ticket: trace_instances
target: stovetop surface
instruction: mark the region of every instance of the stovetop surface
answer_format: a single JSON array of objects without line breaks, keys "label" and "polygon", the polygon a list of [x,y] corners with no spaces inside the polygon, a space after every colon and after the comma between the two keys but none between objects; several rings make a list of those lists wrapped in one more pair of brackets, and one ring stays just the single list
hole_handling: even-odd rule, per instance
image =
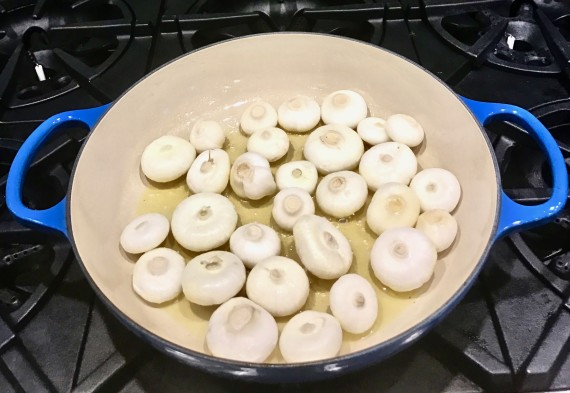
[{"label": "stovetop surface", "polygon": [[[0,0],[0,195],[4,195],[7,170],[22,141],[46,118],[61,111],[96,106],[113,100],[143,76],[168,61],[194,49],[229,38],[276,31],[302,31],[335,34],[369,42],[405,56],[438,76],[458,93],[474,99],[512,103],[530,109],[551,130],[566,157],[570,157],[570,3],[553,0],[516,1],[502,0],[395,0],[379,1],[333,0],[282,1],[162,0],[46,0],[30,1]],[[356,373],[324,382],[269,386],[217,378],[184,365],[155,350],[120,324],[102,305],[86,282],[67,242],[20,226],[14,222],[0,197],[0,392],[108,392],[182,392],[288,391],[309,392],[405,392],[550,391],[570,389],[570,214],[567,209],[551,224],[498,241],[493,247],[484,270],[464,300],[440,325],[413,346],[383,362]],[[551,181],[545,159],[523,131],[512,125],[500,123],[486,128],[498,159],[506,192],[519,203],[539,203],[549,196]],[[54,204],[65,194],[74,160],[87,131],[72,127],[40,152],[26,181],[24,196],[29,207],[44,208]],[[34,68],[41,63],[47,79],[40,82]]]}]

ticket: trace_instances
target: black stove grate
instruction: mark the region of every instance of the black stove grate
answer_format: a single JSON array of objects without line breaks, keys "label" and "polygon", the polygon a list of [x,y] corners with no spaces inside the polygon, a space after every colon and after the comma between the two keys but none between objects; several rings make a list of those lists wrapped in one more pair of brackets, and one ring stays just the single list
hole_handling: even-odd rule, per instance
[{"label": "black stove grate", "polygon": [[476,65],[487,61],[498,66],[515,70],[536,73],[555,73],[566,72],[570,44],[568,40],[568,18],[570,14],[570,4],[563,2],[534,2],[530,0],[506,1],[489,0],[485,1],[470,1],[442,2],[425,0],[426,13],[433,28],[446,40],[458,49],[472,58]]},{"label": "black stove grate", "polygon": [[[3,25],[5,36],[0,42],[0,65],[2,69],[0,84],[3,88],[0,93],[4,107],[13,108],[29,105],[45,100],[79,87],[90,87],[89,81],[107,69],[124,51],[129,39],[133,15],[126,5],[120,2],[97,2],[55,3],[49,8],[46,2],[26,5],[20,4],[4,11]],[[104,102],[110,100],[101,89],[92,88],[92,93]],[[42,66],[46,79],[42,81],[34,69],[38,64]],[[101,23],[105,19],[115,21]],[[126,36],[119,40],[118,35]]]},{"label": "black stove grate", "polygon": [[[98,105],[116,98],[140,77],[177,56],[212,43],[256,33],[283,31],[300,31],[336,34],[363,40],[399,53],[433,72],[457,92],[474,99],[508,102],[530,108],[551,129],[566,157],[570,157],[567,128],[570,123],[569,76],[566,67],[570,32],[569,5],[560,1],[457,0],[361,1],[263,1],[99,0],[0,2],[0,21],[20,4],[32,29],[21,43],[7,43],[0,22],[0,81],[1,102],[0,113],[0,196],[4,193],[6,170],[22,140],[44,119],[59,111]],[[486,391],[543,391],[570,388],[570,299],[567,210],[553,223],[498,242],[493,248],[483,274],[461,304],[435,330],[417,344],[382,363],[351,375],[319,383],[274,386],[271,390],[303,392],[321,391],[396,392],[425,391],[467,392]],[[144,392],[197,390],[203,392],[267,391],[269,387],[216,378],[183,365],[152,349],[117,322],[93,295],[66,242],[15,224],[0,197],[0,391]],[[510,124],[492,124],[487,130],[499,161],[506,192],[521,203],[537,203],[547,198],[551,179],[543,157],[524,132]],[[25,188],[28,204],[41,208],[54,203],[65,193],[72,164],[84,136],[83,130],[71,130],[39,154]],[[52,68],[70,78],[66,92],[29,98],[27,105],[13,101],[16,87],[35,77],[33,62],[44,63],[45,49],[58,65]],[[65,46],[42,49],[45,37],[66,36],[70,32],[102,39],[80,48],[79,54]],[[20,45],[18,61],[27,66],[28,80],[18,73],[4,76],[8,60]],[[74,26],[41,22],[65,8],[63,18],[78,18]],[[113,19],[94,16],[90,10],[109,6],[116,10]],[[90,61],[81,55],[98,52],[103,47],[107,59]],[[507,31],[516,41],[507,42]],[[58,76],[48,73],[56,84]]]},{"label": "black stove grate", "polygon": [[[71,256],[70,248],[67,242],[55,239],[20,225],[12,219],[3,201],[0,207],[0,243],[2,247],[0,254],[0,309],[6,313],[5,318],[15,325],[20,324],[44,298],[53,281]],[[70,164],[75,156],[69,152],[77,152],[80,146],[80,141],[71,138],[48,147],[49,153],[38,158],[31,169],[29,178],[26,182],[24,194],[27,204],[33,208],[44,208],[55,204],[65,193],[69,180],[69,169],[65,168],[64,163]],[[6,168],[20,145],[19,141],[9,140],[0,140],[0,150],[4,153],[1,157],[2,167]],[[4,170],[0,179],[0,192],[4,195],[6,180],[6,174]]]},{"label": "black stove grate", "polygon": [[[2,122],[15,122],[40,120],[60,111],[60,108],[72,109],[100,105],[116,98],[127,88],[150,70],[149,57],[153,32],[152,26],[156,23],[156,15],[151,14],[151,7],[143,3],[141,13],[143,19],[136,18],[134,13],[137,9],[125,1],[120,0],[42,1],[44,2],[26,1],[0,2],[4,10],[0,15],[1,27],[0,38],[0,103],[2,110]],[[37,73],[38,64],[42,69],[45,80]],[[157,14],[160,3],[153,5]]]},{"label": "black stove grate", "polygon": [[[155,67],[177,56],[201,47],[231,38],[240,37],[251,34],[284,31],[316,32],[344,36],[380,45],[385,31],[384,21],[387,14],[390,18],[403,20],[403,11],[399,4],[356,4],[352,2],[341,7],[333,6],[314,8],[304,8],[305,2],[286,2],[278,4],[271,2],[261,2],[255,9],[251,2],[233,3],[232,10],[239,10],[233,13],[210,13],[209,10],[220,11],[222,2],[197,2],[190,8],[172,5],[167,8],[167,13],[162,19],[157,45],[160,49],[153,63]],[[180,12],[194,12],[174,15],[167,14],[177,10],[188,10]],[[332,3],[345,3],[338,1]]]}]

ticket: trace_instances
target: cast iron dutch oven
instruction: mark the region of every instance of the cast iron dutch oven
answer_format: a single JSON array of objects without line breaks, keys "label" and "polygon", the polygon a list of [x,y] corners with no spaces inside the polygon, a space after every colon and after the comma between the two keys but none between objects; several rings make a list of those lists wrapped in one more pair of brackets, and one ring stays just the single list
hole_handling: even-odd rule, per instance
[{"label": "cast iron dutch oven", "polygon": [[[172,61],[143,79],[113,103],[96,108],[62,113],[49,118],[26,140],[14,160],[8,176],[6,195],[8,208],[24,224],[61,233],[68,238],[88,280],[103,301],[125,325],[154,346],[188,364],[216,374],[266,382],[302,381],[320,379],[358,369],[379,361],[411,344],[443,318],[459,301],[475,280],[494,241],[505,234],[551,220],[563,207],[568,194],[567,173],[561,152],[544,126],[526,110],[511,105],[479,102],[459,97],[433,75],[404,58],[374,46],[347,39],[318,34],[280,33],[230,40],[201,49]],[[204,349],[204,330],[194,323],[196,317],[181,310],[173,312],[149,305],[137,297],[131,287],[132,263],[121,253],[118,240],[123,227],[134,217],[136,205],[146,186],[139,169],[141,152],[149,142],[164,134],[176,134],[187,137],[188,124],[206,112],[216,119],[239,118],[245,104],[259,97],[276,105],[297,94],[305,94],[320,100],[329,93],[341,89],[354,89],[364,96],[373,114],[383,117],[393,113],[408,113],[424,126],[426,139],[418,154],[420,167],[445,167],[457,175],[462,187],[462,198],[455,213],[460,229],[459,238],[438,263],[432,280],[411,305],[375,332],[345,347],[337,357],[315,362],[291,364],[256,364],[225,360],[211,356]],[[552,194],[548,202],[535,206],[522,206],[509,199],[501,189],[499,171],[490,143],[481,127],[493,120],[504,120],[517,124],[527,131],[547,156],[553,179]],[[22,203],[22,188],[26,173],[35,154],[45,141],[70,123],[82,123],[92,129],[75,164],[67,197],[47,210],[31,210]]]}]

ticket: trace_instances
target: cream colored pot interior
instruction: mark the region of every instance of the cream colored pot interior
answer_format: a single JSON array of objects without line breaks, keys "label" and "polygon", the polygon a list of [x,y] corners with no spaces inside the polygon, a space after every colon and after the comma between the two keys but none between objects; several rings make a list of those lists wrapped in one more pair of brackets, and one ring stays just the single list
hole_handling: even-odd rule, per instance
[{"label": "cream colored pot interior", "polygon": [[[297,94],[306,94],[320,101],[326,94],[339,89],[351,89],[361,93],[367,101],[371,115],[385,117],[395,113],[405,113],[413,116],[425,127],[426,139],[417,153],[420,167],[442,167],[450,170],[459,178],[462,188],[462,199],[455,213],[461,231],[451,250],[440,256],[433,279],[418,291],[408,294],[394,294],[373,278],[380,300],[380,318],[371,333],[357,337],[346,335],[341,355],[379,344],[412,328],[442,307],[460,288],[471,274],[491,238],[495,217],[498,192],[493,160],[485,139],[470,113],[444,85],[407,61],[371,46],[330,36],[299,34],[275,34],[249,37],[212,46],[170,63],[136,85],[111,108],[94,130],[79,159],[73,180],[70,201],[71,226],[78,253],[89,275],[105,296],[126,316],[144,328],[170,342],[195,351],[208,353],[204,341],[207,319],[213,309],[192,306],[182,297],[164,306],[152,306],[137,297],[131,287],[131,274],[136,257],[126,255],[121,251],[118,240],[123,227],[138,213],[155,209],[170,214],[172,201],[188,194],[183,181],[176,184],[177,190],[160,189],[148,183],[140,173],[139,163],[142,151],[147,144],[161,135],[172,134],[187,138],[192,124],[199,118],[219,120],[229,132],[239,136],[238,119],[247,103],[263,98],[275,106]],[[327,283],[317,282],[318,308],[327,309]],[[360,260],[351,270],[369,276],[368,260]],[[352,246],[367,258],[366,242],[351,237]],[[248,204],[240,210],[241,222],[253,220],[248,215]],[[268,361],[281,362],[277,352]]]}]

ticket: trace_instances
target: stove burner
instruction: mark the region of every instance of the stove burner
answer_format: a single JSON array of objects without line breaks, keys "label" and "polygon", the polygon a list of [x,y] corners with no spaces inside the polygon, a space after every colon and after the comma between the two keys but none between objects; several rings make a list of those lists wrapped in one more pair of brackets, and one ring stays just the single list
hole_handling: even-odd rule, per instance
[{"label": "stove burner", "polygon": [[498,66],[516,70],[539,73],[568,73],[568,61],[570,57],[570,3],[558,1],[506,0],[489,0],[476,2],[464,0],[448,4],[444,1],[436,0],[423,0],[429,22],[442,37],[456,48],[470,56],[476,65],[480,65],[486,61]]},{"label": "stove burner", "polygon": [[[72,2],[68,1],[53,1],[45,0],[36,2],[30,0],[22,2],[2,2],[2,25],[0,33],[0,103],[6,108],[16,108],[36,103],[60,95],[81,85],[87,85],[119,58],[126,46],[125,40],[119,40],[118,35],[130,34],[132,15],[127,6],[119,1],[106,0],[102,1],[90,0]],[[104,95],[95,92],[94,96],[104,102],[110,99]]]}]

